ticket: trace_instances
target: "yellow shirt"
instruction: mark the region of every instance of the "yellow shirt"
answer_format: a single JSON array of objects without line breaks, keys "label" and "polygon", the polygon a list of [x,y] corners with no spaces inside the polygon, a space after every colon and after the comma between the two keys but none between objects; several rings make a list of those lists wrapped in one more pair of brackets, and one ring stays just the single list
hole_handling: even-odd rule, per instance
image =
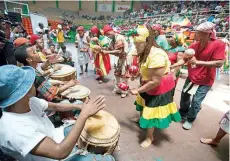
[{"label": "yellow shirt", "polygon": [[147,58],[145,63],[141,65],[141,69],[140,70],[143,80],[150,80],[151,78],[150,74],[149,76],[149,71],[148,69],[158,68],[162,67],[166,67],[165,68],[164,74],[169,73],[171,64],[167,54],[164,50],[160,49],[161,48],[152,47],[150,51],[150,53]]},{"label": "yellow shirt", "polygon": [[64,42],[64,35],[63,31],[57,31],[57,42]]}]

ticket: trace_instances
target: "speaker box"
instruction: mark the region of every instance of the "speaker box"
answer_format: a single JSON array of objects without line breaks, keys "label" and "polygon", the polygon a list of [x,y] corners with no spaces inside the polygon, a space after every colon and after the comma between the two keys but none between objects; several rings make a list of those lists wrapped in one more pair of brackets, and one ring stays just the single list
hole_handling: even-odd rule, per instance
[{"label": "speaker box", "polygon": [[22,22],[21,14],[20,13],[12,12],[8,12],[8,16],[11,22]]}]

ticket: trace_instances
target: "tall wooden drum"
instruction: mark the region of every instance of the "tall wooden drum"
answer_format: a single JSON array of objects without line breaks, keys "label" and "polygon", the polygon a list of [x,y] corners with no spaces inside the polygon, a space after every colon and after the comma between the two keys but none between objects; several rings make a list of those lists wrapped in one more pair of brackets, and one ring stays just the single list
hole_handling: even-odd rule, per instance
[{"label": "tall wooden drum", "polygon": [[97,154],[112,154],[116,147],[117,147],[120,134],[120,126],[114,116],[107,112],[102,110],[103,111],[100,111],[95,115],[91,117],[87,120],[84,128],[80,136],[79,143],[79,149],[83,149],[82,148],[86,149],[90,152]]},{"label": "tall wooden drum", "polygon": [[52,79],[63,81],[68,81],[76,79],[76,69],[70,66],[71,65],[59,64],[55,64],[62,67],[61,68],[61,69],[53,73],[51,76]]}]

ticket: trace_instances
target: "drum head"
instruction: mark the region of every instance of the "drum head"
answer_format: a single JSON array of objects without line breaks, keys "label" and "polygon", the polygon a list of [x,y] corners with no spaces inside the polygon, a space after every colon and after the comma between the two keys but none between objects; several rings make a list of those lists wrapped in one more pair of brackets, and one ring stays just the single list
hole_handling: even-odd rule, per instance
[{"label": "drum head", "polygon": [[101,110],[103,111],[100,111],[95,115],[87,119],[86,123],[81,135],[82,140],[83,140],[89,143],[93,144],[103,145],[110,144],[115,142],[118,140],[120,132],[120,127],[115,117],[109,113],[105,111]]},{"label": "drum head", "polygon": [[76,85],[74,86],[69,88],[60,94],[63,96],[67,98],[81,99],[85,98],[89,96],[91,92],[87,87],[80,85]]},{"label": "drum head", "polygon": [[50,76],[52,77],[56,77],[61,76],[59,77],[70,74],[76,71],[75,68],[71,67],[70,65],[60,64],[55,64],[62,67],[61,68],[61,69],[57,71],[56,71]]}]

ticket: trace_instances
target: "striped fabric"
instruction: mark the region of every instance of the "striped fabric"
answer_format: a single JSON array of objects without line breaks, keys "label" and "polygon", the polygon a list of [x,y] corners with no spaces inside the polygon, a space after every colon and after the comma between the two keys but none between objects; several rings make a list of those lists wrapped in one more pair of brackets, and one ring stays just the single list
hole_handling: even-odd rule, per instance
[{"label": "striped fabric", "polygon": [[147,94],[148,93],[141,93],[141,94],[137,96],[137,98],[135,102],[137,112],[138,111],[142,111],[142,115],[139,122],[142,129],[143,128],[153,128],[153,127],[162,129],[164,128],[168,128],[170,123],[173,121],[178,122],[182,119],[181,118],[176,105],[174,101],[173,103],[172,90],[170,90],[170,91],[164,94],[156,96]]},{"label": "striped fabric", "polygon": [[110,57],[109,54],[97,53],[99,54],[95,54],[95,64],[96,74],[101,77],[104,76],[108,75],[111,69]]}]

